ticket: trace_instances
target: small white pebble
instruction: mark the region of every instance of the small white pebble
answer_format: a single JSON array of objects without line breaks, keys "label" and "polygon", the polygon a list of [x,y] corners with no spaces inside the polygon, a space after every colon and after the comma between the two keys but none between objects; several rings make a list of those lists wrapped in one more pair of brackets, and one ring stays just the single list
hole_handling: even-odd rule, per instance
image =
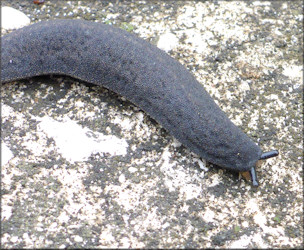
[{"label": "small white pebble", "polygon": [[83,240],[84,239],[80,236],[76,235],[74,239],[76,242],[82,242]]},{"label": "small white pebble", "polygon": [[124,183],[125,182],[125,178],[124,174],[121,174],[119,177],[119,181],[120,183]]},{"label": "small white pebble", "polygon": [[243,221],[245,222],[242,222],[242,226],[243,228],[247,228],[249,225],[247,221]]},{"label": "small white pebble", "polygon": [[134,167],[130,167],[128,168],[129,172],[133,173],[137,171],[138,169]]},{"label": "small white pebble", "polygon": [[11,239],[12,244],[13,243],[16,243],[18,241],[18,237],[17,236],[13,236]]},{"label": "small white pebble", "polygon": [[14,156],[11,150],[3,143],[1,143],[2,145],[1,144],[2,153],[1,162],[1,166],[3,166],[10,161],[10,159],[14,157]]},{"label": "small white pebble", "polygon": [[170,33],[166,33],[161,35],[157,44],[158,48],[159,48],[167,52],[175,48],[178,44],[178,40],[177,38],[174,34]]},{"label": "small white pebble", "polygon": [[178,140],[174,138],[173,141],[172,145],[174,145],[172,146],[176,148],[181,146],[182,145]]},{"label": "small white pebble", "polygon": [[197,159],[197,162],[200,168],[201,169],[205,171],[208,171],[208,168],[206,166],[206,162],[204,161],[203,163],[203,161],[199,159],[198,161]]},{"label": "small white pebble", "polygon": [[42,216],[40,216],[36,219],[40,222],[43,221],[44,217]]},{"label": "small white pebble", "polygon": [[25,14],[20,11],[10,7],[5,6],[1,8],[1,24],[2,29],[8,30],[17,29],[30,24],[30,19]]}]

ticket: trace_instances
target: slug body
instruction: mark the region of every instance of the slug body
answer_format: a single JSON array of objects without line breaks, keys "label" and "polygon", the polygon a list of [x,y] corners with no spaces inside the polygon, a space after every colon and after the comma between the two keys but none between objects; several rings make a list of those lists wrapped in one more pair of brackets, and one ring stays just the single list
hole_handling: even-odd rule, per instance
[{"label": "slug body", "polygon": [[141,108],[157,121],[183,144],[192,151],[208,161],[222,167],[236,171],[250,171],[261,157],[262,151],[256,144],[231,122],[225,114],[216,104],[200,83],[178,62],[156,47],[145,41],[123,30],[106,25],[86,21],[74,20],[54,20],[34,24],[13,32],[2,37],[1,60],[1,82],[7,82],[40,75],[53,74],[67,75],[91,83],[103,86],[123,96]]}]

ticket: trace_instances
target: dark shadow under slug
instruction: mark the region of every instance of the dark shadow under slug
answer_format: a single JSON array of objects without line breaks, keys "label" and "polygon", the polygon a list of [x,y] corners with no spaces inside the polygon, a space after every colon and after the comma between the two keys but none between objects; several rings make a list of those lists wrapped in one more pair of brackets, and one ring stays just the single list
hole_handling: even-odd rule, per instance
[{"label": "dark shadow under slug", "polygon": [[240,172],[250,172],[254,185],[258,185],[255,172],[255,166],[260,159],[265,159],[278,155],[277,150],[266,153],[228,119],[226,115],[216,104],[200,83],[181,64],[153,45],[123,30],[107,25],[78,20],[54,20],[34,24],[13,32],[1,38],[1,82],[7,82],[40,75],[55,74],[67,75],[91,83],[103,86],[123,96],[141,108],[157,121],[175,137],[192,151],[208,161],[224,168]]}]

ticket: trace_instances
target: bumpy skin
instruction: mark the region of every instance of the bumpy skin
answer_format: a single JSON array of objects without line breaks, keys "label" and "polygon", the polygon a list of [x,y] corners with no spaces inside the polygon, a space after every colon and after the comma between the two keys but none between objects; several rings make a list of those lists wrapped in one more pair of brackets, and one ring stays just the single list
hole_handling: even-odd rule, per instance
[{"label": "bumpy skin", "polygon": [[21,29],[2,37],[1,60],[1,82],[7,82],[39,75],[54,74],[63,74],[105,87],[124,96],[145,111],[188,148],[206,160],[219,166],[236,171],[247,171],[256,164],[262,153],[261,149],[230,121],[223,111],[218,107],[200,83],[179,63],[153,45],[125,31],[109,26],[86,21],[74,20],[55,20],[38,23]]}]

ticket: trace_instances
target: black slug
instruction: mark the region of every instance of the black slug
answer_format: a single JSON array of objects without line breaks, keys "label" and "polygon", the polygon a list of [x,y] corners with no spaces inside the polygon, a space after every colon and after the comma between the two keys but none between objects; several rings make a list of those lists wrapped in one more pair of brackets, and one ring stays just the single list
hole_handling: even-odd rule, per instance
[{"label": "black slug", "polygon": [[149,114],[183,144],[196,154],[210,162],[222,167],[239,172],[250,172],[254,185],[258,185],[255,176],[255,166],[258,160],[276,156],[279,152],[273,151],[263,154],[261,149],[255,143],[230,121],[226,115],[216,104],[200,83],[181,64],[153,45],[123,30],[107,25],[92,22],[77,20],[54,20],[34,24],[15,31],[1,38],[1,82],[7,82],[40,75],[53,74],[67,75],[91,83],[103,86],[125,97]]}]

